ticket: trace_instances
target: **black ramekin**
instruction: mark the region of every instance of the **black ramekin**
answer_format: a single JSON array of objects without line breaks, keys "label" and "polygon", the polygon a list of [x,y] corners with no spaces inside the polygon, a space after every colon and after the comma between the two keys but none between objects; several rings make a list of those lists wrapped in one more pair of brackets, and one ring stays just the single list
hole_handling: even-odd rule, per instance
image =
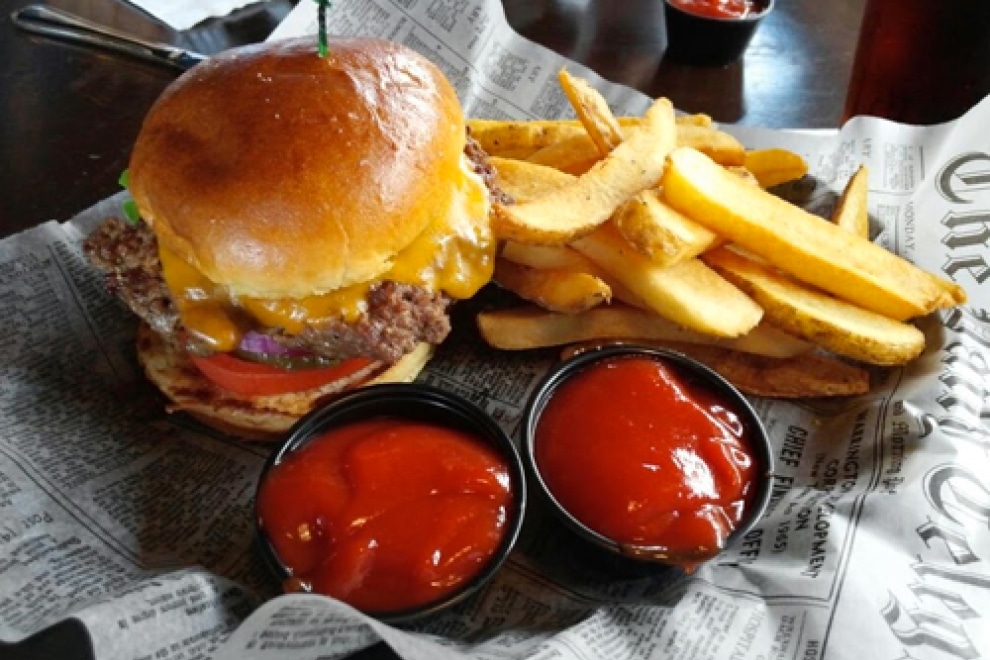
[{"label": "black ramekin", "polygon": [[667,45],[664,57],[676,62],[706,66],[724,66],[738,60],[747,48],[761,21],[773,11],[775,0],[762,0],[761,10],[741,18],[718,18],[696,14],[678,6],[674,0],[664,0],[664,17],[666,28]]},{"label": "black ramekin", "polygon": [[[573,376],[596,363],[624,357],[639,357],[660,361],[674,366],[682,376],[704,387],[722,394],[730,401],[749,429],[750,450],[758,465],[756,481],[748,502],[748,509],[744,518],[728,537],[726,548],[749,532],[764,514],[772,492],[773,478],[773,450],[765,428],[749,401],[724,378],[705,365],[677,351],[627,344],[622,344],[587,350],[559,363],[549,372],[534,391],[525,410],[522,429],[522,449],[523,459],[533,485],[556,517],[581,539],[621,557],[639,561],[678,565],[697,563],[687,558],[671,558],[655,548],[620,543],[588,527],[570,513],[555,497],[540,473],[535,458],[537,431],[541,415],[550,399],[559,386]],[[608,414],[608,404],[604,401],[602,414]],[[594,484],[589,483],[588,488],[595,488]]]},{"label": "black ramekin", "polygon": [[[513,502],[504,536],[497,550],[486,566],[457,590],[440,599],[404,610],[365,613],[389,624],[406,623],[438,612],[454,605],[475,593],[493,577],[512,551],[522,525],[527,499],[525,473],[520,456],[511,439],[485,411],[461,396],[431,386],[413,383],[373,385],[352,391],[314,410],[299,420],[289,432],[287,438],[266,462],[258,482],[259,489],[269,471],[290,454],[331,429],[362,420],[379,417],[390,417],[439,424],[464,431],[488,443],[505,459],[510,473]],[[264,561],[282,584],[292,576],[267,538],[257,509],[255,515],[259,545]]]}]

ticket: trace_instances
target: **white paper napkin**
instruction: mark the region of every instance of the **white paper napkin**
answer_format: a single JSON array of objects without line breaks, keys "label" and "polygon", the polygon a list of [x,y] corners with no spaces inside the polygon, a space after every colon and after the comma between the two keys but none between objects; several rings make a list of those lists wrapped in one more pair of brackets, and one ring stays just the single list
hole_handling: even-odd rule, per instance
[{"label": "white paper napkin", "polygon": [[235,10],[259,1],[260,0],[128,0],[133,4],[176,30],[184,30],[194,26],[207,18],[225,16]]}]

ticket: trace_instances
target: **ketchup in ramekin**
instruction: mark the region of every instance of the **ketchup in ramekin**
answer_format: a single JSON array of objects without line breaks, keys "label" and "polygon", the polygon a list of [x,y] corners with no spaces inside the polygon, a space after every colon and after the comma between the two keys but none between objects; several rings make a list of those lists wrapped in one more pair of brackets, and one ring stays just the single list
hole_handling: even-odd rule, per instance
[{"label": "ketchup in ramekin", "polygon": [[760,23],[774,11],[775,0],[664,0],[664,19],[667,42],[664,59],[684,64],[706,66],[726,66],[740,59],[757,31]]},{"label": "ketchup in ramekin", "polygon": [[684,10],[702,16],[725,19],[738,19],[763,12],[767,5],[761,0],[670,0],[671,3]]},{"label": "ketchup in ramekin", "polygon": [[745,399],[716,375],[683,356],[646,349],[624,347],[579,355],[577,365],[566,365],[563,376],[551,379],[529,417],[528,450],[539,482],[560,511],[575,524],[622,553],[690,568],[721,553],[734,533],[758,517],[768,491],[769,450],[763,428]]},{"label": "ketchup in ramekin", "polygon": [[[521,520],[522,482],[521,463],[504,434],[478,409],[469,410],[465,418],[451,412],[448,394],[419,386],[383,386],[364,390],[332,405],[330,419],[308,430],[305,441],[286,452],[267,469],[258,487],[256,506],[260,529],[283,569],[287,589],[330,595],[370,614],[387,616],[423,612],[448,603],[490,575],[508,552]],[[424,393],[447,402],[433,409]],[[359,411],[348,415],[356,400]]]}]

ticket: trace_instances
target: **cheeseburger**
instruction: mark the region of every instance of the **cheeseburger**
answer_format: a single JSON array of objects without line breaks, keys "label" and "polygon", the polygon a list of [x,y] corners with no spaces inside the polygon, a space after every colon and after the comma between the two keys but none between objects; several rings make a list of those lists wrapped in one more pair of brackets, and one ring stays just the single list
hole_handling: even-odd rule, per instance
[{"label": "cheeseburger", "polygon": [[106,272],[107,284],[141,319],[137,354],[146,374],[171,400],[170,410],[183,410],[218,429],[249,439],[274,439],[319,402],[351,388],[374,382],[412,380],[450,331],[449,304],[472,295],[490,279],[495,247],[488,224],[491,167],[470,137],[454,90],[433,63],[395,43],[362,39],[331,40],[329,56],[318,57],[312,38],[271,43],[227,51],[186,72],[162,94],[146,116],[130,157],[128,186],[142,220],[133,224],[111,218],[96,229],[83,246],[91,262]]}]

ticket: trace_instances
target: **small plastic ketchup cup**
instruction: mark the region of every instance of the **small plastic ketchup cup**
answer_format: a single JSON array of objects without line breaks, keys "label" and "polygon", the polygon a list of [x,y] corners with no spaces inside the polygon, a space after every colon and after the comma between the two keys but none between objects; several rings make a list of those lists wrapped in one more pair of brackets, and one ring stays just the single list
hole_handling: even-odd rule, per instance
[{"label": "small plastic ketchup cup", "polygon": [[669,0],[672,4],[684,10],[697,15],[726,19],[736,19],[762,12],[765,8],[765,3],[758,0]]},{"label": "small plastic ketchup cup", "polygon": [[738,60],[744,53],[763,19],[773,11],[775,0],[664,0],[664,16],[667,44],[664,58],[684,64],[706,66],[725,66]]},{"label": "small plastic ketchup cup", "polygon": [[525,497],[521,463],[510,442],[488,416],[470,404],[441,391],[416,385],[370,387],[337,401],[306,422],[265,470],[258,488],[255,506],[260,528],[287,590],[305,591],[330,595],[382,620],[404,620],[454,603],[490,577],[508,553],[517,533]]},{"label": "small plastic ketchup cup", "polygon": [[526,453],[537,480],[559,515],[584,537],[624,555],[690,568],[721,553],[732,538],[753,524],[761,514],[770,491],[771,454],[764,429],[747,401],[717,374],[679,354],[638,347],[621,346],[591,351],[564,363],[541,387],[526,414]]}]

